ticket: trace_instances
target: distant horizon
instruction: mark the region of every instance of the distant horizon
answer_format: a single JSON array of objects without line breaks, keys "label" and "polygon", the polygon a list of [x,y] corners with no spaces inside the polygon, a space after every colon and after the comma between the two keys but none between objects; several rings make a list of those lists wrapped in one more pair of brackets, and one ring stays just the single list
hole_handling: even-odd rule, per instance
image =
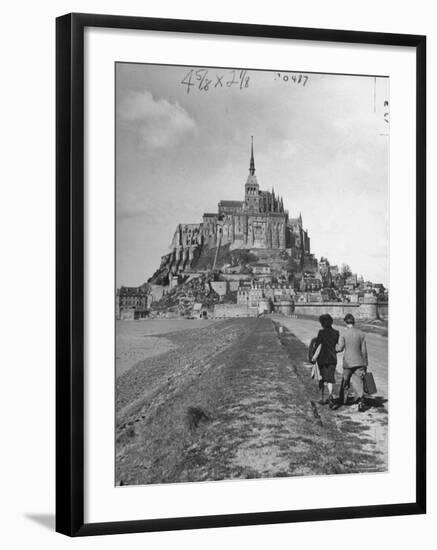
[{"label": "distant horizon", "polygon": [[[388,126],[384,116],[388,99],[388,78],[309,74],[306,84],[289,83],[278,73],[270,71],[246,71],[244,78],[249,77],[247,88],[229,80],[233,75],[225,75],[232,86],[204,91],[186,85],[190,67],[179,67],[118,63],[116,73],[116,262],[117,286],[139,286],[147,281],[160,265],[161,257],[168,253],[173,235],[178,223],[201,223],[203,212],[216,212],[219,200],[243,200],[245,181],[249,170],[250,136],[254,135],[255,165],[260,189],[269,190],[274,187],[276,193],[284,197],[284,206],[292,219],[301,215],[311,241],[311,252],[319,261],[322,256],[332,265],[349,265],[353,273],[375,283],[381,283],[388,288]],[[211,69],[211,80],[219,73]]]}]

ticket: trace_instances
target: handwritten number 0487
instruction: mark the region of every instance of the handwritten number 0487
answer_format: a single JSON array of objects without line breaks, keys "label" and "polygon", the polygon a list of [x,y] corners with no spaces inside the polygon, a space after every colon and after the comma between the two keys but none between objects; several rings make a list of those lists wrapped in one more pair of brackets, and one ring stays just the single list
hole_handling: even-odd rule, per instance
[{"label": "handwritten number 0487", "polygon": [[277,73],[277,77],[284,82],[292,82],[296,84],[300,84],[304,87],[307,83],[309,78],[307,75],[290,73],[279,73],[281,72]]}]

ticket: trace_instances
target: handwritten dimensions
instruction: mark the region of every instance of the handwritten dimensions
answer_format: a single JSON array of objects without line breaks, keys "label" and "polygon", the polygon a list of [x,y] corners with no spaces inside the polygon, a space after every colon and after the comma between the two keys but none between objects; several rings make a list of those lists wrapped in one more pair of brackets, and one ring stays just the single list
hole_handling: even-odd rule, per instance
[{"label": "handwritten dimensions", "polygon": [[200,69],[190,69],[186,74],[181,82],[182,86],[186,86],[186,91],[188,95],[191,89],[207,92],[212,89],[223,88],[229,88],[233,87],[238,88],[241,90],[249,87],[250,76],[248,74],[247,70],[229,70],[222,72],[202,68]]}]

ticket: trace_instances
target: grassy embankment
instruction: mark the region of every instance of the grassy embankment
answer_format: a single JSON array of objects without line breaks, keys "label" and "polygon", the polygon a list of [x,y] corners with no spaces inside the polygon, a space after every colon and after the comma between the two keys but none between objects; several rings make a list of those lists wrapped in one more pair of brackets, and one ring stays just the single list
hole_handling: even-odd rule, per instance
[{"label": "grassy embankment", "polygon": [[310,381],[308,371],[302,364],[306,357],[306,347],[287,331],[279,335],[270,319],[235,319],[215,323],[205,328],[164,335],[177,347],[157,357],[150,358],[136,365],[117,380],[116,400],[116,479],[118,484],[138,484],[343,473],[385,470],[385,462],[372,435],[371,421],[366,423],[364,416],[354,420],[348,411],[330,411],[316,405],[317,391]]}]

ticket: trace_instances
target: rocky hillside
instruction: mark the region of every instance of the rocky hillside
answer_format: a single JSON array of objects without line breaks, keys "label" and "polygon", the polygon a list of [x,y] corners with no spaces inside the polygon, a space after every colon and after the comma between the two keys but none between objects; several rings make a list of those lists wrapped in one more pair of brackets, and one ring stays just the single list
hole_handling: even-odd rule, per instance
[{"label": "rocky hillside", "polygon": [[[247,273],[251,273],[253,268],[256,264],[261,263],[269,265],[273,274],[278,276],[282,274],[301,272],[301,267],[299,261],[289,256],[286,251],[277,249],[250,249],[252,250],[241,249],[231,250],[229,243],[218,249],[204,246],[196,250],[194,257],[190,265],[186,265],[184,272],[187,275],[194,272],[203,271],[209,271],[213,269],[215,259],[215,270],[220,270],[227,266],[232,266],[236,268],[236,272]],[[153,284],[168,285],[171,266],[171,255],[162,257],[161,265],[148,282]]]},{"label": "rocky hillside", "polygon": [[188,317],[192,315],[194,303],[200,303],[205,307],[209,309],[215,304],[219,302],[236,302],[236,292],[230,292],[222,298],[214,291],[210,283],[213,281],[212,275],[204,275],[187,277],[186,281],[178,285],[162,297],[159,301],[153,302],[151,309],[151,316],[158,315],[164,313]]}]

